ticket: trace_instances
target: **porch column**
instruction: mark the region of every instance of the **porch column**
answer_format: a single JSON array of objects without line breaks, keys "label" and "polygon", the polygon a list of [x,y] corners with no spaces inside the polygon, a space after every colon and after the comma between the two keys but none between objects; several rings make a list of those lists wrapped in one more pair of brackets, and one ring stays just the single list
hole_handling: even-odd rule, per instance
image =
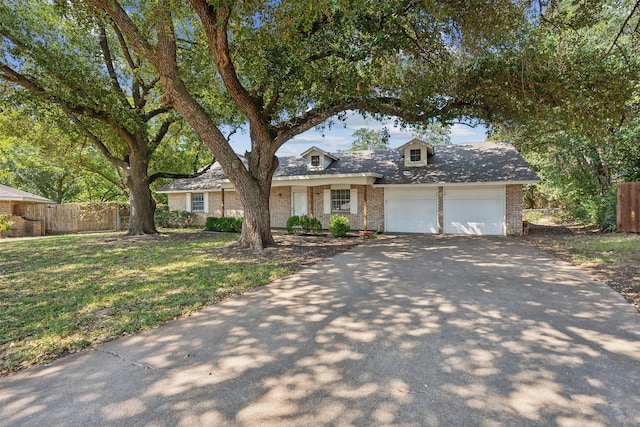
[{"label": "porch column", "polygon": [[363,230],[366,231],[368,230],[367,223],[367,187],[365,184],[364,188],[363,201]]},{"label": "porch column", "polygon": [[308,205],[308,213],[310,217],[314,217],[314,194],[313,187],[307,187],[307,196],[309,204]]},{"label": "porch column", "polygon": [[221,190],[221,217],[225,217],[225,191],[223,187]]}]

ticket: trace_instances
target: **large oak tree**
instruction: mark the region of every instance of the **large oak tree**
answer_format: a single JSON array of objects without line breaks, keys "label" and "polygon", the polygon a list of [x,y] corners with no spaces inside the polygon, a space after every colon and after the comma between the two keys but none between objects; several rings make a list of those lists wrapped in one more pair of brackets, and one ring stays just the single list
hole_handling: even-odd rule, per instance
[{"label": "large oak tree", "polygon": [[[394,116],[411,123],[474,113],[474,105],[458,92],[460,76],[453,65],[457,55],[485,48],[497,48],[525,24],[528,3],[508,0],[452,2],[413,0],[373,2],[363,0],[327,1],[218,1],[192,0],[185,2],[167,0],[141,1],[86,0],[96,11],[112,21],[134,50],[158,71],[165,93],[165,101],[183,117],[211,150],[237,191],[244,208],[245,219],[240,244],[258,249],[273,244],[268,206],[272,176],[278,165],[275,152],[291,138],[347,110],[357,110],[377,116]],[[205,107],[197,89],[204,85],[214,92],[220,90],[229,97],[248,123],[252,149],[241,159],[228,143],[221,130],[224,124]],[[185,50],[197,52],[198,61],[184,54]]]},{"label": "large oak tree", "polygon": [[165,143],[170,130],[179,119],[170,106],[162,102],[163,93],[157,74],[144,58],[131,49],[127,40],[115,25],[107,19],[85,14],[82,9],[65,4],[24,0],[0,2],[0,78],[20,89],[3,93],[4,102],[33,107],[33,111],[52,116],[64,116],[58,126],[62,128],[71,126],[82,134],[112,165],[121,170],[130,204],[131,212],[128,233],[133,234],[156,234],[154,219],[155,203],[149,185],[162,177],[179,177],[196,176],[185,171],[156,171],[150,174],[149,165],[153,155]]}]

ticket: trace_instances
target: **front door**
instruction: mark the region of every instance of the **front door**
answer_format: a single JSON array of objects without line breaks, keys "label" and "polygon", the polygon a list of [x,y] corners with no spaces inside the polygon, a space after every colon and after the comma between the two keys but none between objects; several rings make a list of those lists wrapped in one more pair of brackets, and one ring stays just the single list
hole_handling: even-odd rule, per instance
[{"label": "front door", "polygon": [[307,191],[293,191],[292,194],[291,215],[294,216],[294,215],[299,216],[307,214]]}]

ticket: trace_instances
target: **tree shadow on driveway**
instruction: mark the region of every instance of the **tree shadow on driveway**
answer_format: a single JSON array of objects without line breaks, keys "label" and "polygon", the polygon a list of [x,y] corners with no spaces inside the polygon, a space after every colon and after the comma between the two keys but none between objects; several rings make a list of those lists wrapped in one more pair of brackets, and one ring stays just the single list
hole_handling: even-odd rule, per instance
[{"label": "tree shadow on driveway", "polygon": [[0,379],[0,426],[8,425],[310,425],[640,425],[640,324],[636,312],[617,293],[580,270],[509,238],[437,236],[385,236],[259,289],[209,307],[186,319],[178,320],[156,330],[101,345],[96,349]]}]

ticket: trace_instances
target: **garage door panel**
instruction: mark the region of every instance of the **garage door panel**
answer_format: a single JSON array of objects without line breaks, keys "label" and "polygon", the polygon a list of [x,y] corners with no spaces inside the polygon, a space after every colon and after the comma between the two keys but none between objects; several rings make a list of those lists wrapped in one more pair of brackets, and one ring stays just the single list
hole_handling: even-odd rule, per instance
[{"label": "garage door panel", "polygon": [[503,200],[504,196],[504,188],[480,188],[476,189],[445,189],[445,195],[448,200]]},{"label": "garage door panel", "polygon": [[505,235],[505,188],[497,188],[449,189],[444,192],[444,232],[448,234],[494,235]]},{"label": "garage door panel", "polygon": [[387,232],[438,233],[438,226],[437,219],[438,215],[437,200],[437,192],[429,189],[385,189],[385,228]]}]

